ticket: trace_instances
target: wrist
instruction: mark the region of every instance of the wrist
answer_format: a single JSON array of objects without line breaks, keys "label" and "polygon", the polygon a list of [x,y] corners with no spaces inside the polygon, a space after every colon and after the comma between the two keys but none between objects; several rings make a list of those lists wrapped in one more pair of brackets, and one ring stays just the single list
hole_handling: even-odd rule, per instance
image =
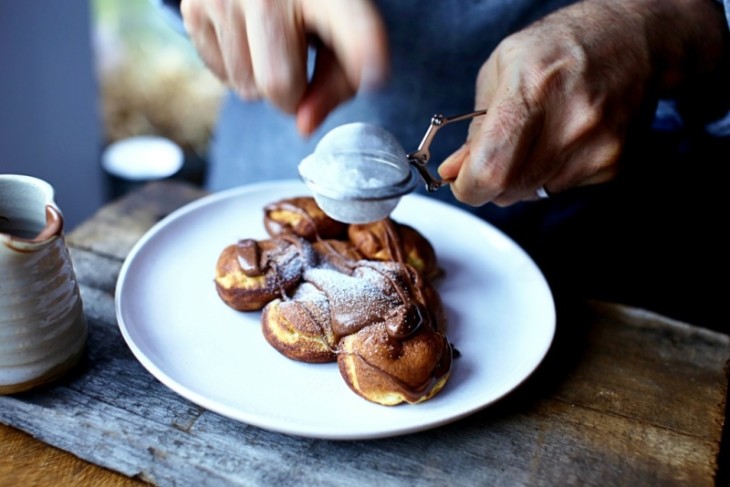
[{"label": "wrist", "polygon": [[715,0],[632,0],[636,4],[643,4],[646,13],[645,28],[647,42],[655,70],[657,85],[660,95],[667,96],[681,96],[690,90],[699,86],[711,86],[717,84],[718,79],[724,77],[730,51],[728,29],[721,1]]}]

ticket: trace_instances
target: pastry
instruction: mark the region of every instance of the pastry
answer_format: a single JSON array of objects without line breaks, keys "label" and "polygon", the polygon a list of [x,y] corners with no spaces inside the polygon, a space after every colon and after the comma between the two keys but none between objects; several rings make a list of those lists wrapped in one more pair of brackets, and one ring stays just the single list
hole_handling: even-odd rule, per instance
[{"label": "pastry", "polygon": [[353,244],[366,259],[406,263],[412,266],[427,278],[432,279],[438,276],[440,271],[437,265],[436,255],[430,242],[417,231],[408,225],[398,223],[392,219],[388,218],[377,222],[362,224],[351,224],[348,229],[348,237]]},{"label": "pastry", "polygon": [[337,356],[339,369],[348,386],[356,393],[369,401],[384,405],[392,406],[404,402],[414,404],[431,398],[443,388],[450,374],[452,357],[452,349],[444,335],[427,326],[421,327],[417,332],[405,339],[395,339],[389,334],[385,322],[364,328],[355,334],[344,337],[340,342]]},{"label": "pastry", "polygon": [[291,292],[297,285],[305,269],[313,266],[316,261],[316,254],[308,241],[292,236],[288,237],[258,241],[251,239],[244,239],[225,248],[219,256],[216,267],[215,285],[218,293],[225,303],[237,310],[244,311],[259,310],[275,298]]},{"label": "pastry", "polygon": [[271,238],[263,240],[244,239],[225,248],[218,259],[215,282],[219,295],[229,306],[242,311],[262,309],[261,328],[266,341],[283,355],[293,360],[311,363],[337,362],[339,370],[347,385],[361,397],[379,404],[417,403],[428,399],[442,389],[450,374],[453,352],[445,334],[446,316],[439,296],[430,280],[439,274],[435,253],[429,241],[413,228],[388,219],[371,224],[344,225],[324,215],[311,197],[284,199],[266,206],[264,223]]},{"label": "pastry", "polygon": [[302,283],[291,299],[276,299],[267,304],[263,311],[261,321],[263,334],[268,343],[281,353],[291,359],[311,363],[335,362],[336,358],[337,339],[330,325],[330,307],[326,295],[310,284]]},{"label": "pastry", "polygon": [[[367,269],[353,267],[346,273],[327,267],[316,267],[305,271],[302,284],[289,300],[274,300],[263,309],[262,328],[267,341],[282,354],[292,359],[310,362],[328,361],[322,358],[329,354],[330,361],[335,361],[335,351],[341,338],[373,323],[382,322],[398,311],[400,300],[380,274]],[[366,278],[363,273],[371,275]]]},{"label": "pastry", "polygon": [[333,219],[324,213],[317,205],[314,199],[310,197],[296,197],[278,201],[267,205],[264,209],[264,225],[270,236],[275,237],[283,234],[292,233],[313,242],[318,239],[337,239],[346,236],[347,225]]},{"label": "pastry", "polygon": [[393,262],[352,261],[347,273],[334,268],[318,267],[305,270],[300,287],[289,300],[278,299],[266,306],[261,320],[266,340],[282,354],[292,359],[308,362],[324,362],[337,360],[341,373],[352,390],[366,399],[383,405],[394,405],[402,402],[417,403],[430,397],[445,385],[451,366],[451,348],[443,333],[444,315],[438,295],[428,282],[409,266]]},{"label": "pastry", "polygon": [[[366,320],[368,324],[343,336],[339,343],[337,357],[339,369],[348,386],[357,394],[370,401],[389,406],[403,402],[418,403],[435,395],[446,383],[451,369],[452,349],[442,330],[444,326],[444,315],[440,300],[434,300],[435,290],[410,266],[393,262],[370,262],[358,269],[370,273],[369,279],[375,279],[381,289],[382,294],[393,299],[390,310],[377,312]],[[373,311],[366,311],[365,316]]]}]

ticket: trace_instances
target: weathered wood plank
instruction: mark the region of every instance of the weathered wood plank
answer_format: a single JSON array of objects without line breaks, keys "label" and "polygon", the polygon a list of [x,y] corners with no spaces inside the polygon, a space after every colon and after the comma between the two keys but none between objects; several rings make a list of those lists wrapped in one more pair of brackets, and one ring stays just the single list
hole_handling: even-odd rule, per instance
[{"label": "weathered wood plank", "polygon": [[69,247],[70,254],[78,281],[81,285],[113,294],[115,290],[117,280],[123,261],[115,257],[96,253],[77,247]]},{"label": "weathered wood plank", "polygon": [[67,235],[66,240],[69,246],[82,248],[100,254],[123,260],[140,237],[156,223],[173,211],[186,204],[207,194],[195,186],[179,182],[156,182],[146,186],[138,192],[131,193],[117,201],[102,208],[88,220],[83,222]]},{"label": "weathered wood plank", "polygon": [[98,465],[161,485],[343,485],[440,485],[456,483],[467,485],[713,485],[728,381],[724,366],[730,356],[730,339],[722,335],[619,306],[596,303],[560,315],[558,337],[545,362],[523,386],[498,404],[453,424],[415,435],[371,441],[339,442],[298,438],[258,429],[206,411],[167,389],[142,367],[127,348],[116,325],[113,292],[122,259],[146,229],[177,206],[199,197],[203,193],[184,186],[154,185],[103,210],[68,236],[90,326],[87,358],[76,372],[52,387],[16,396],[0,396],[0,420]]},{"label": "weathered wood plank", "polygon": [[[601,368],[595,368],[599,375],[576,373],[558,377],[543,369],[516,394],[504,402],[453,425],[406,437],[366,442],[335,442],[296,438],[260,430],[202,410],[162,386],[135,361],[115,329],[93,318],[88,363],[77,375],[52,388],[16,397],[0,398],[2,420],[99,465],[163,485],[196,483],[204,479],[244,485],[312,483],[331,485],[352,482],[369,485],[409,482],[418,485],[435,485],[457,479],[466,483],[512,483],[536,485],[575,484],[601,485],[608,481],[645,483],[711,485],[719,441],[718,432],[707,437],[693,430],[674,429],[628,415],[625,409],[612,407],[623,401],[599,402],[572,403],[558,391],[589,390],[607,379]],[[590,365],[591,350],[604,345],[589,338],[620,330],[623,317],[614,315],[614,320],[596,319],[599,332],[588,337],[589,350],[578,363]],[[646,348],[660,335],[681,344],[686,330],[670,327],[646,335]],[[551,397],[535,397],[532,382],[539,379],[555,382],[558,393]],[[690,398],[717,380],[715,371],[706,381],[687,384],[680,396]],[[727,355],[727,338],[710,334],[704,338],[709,343],[716,339],[713,356]],[[716,387],[715,407],[720,409],[723,395],[722,387]],[[624,402],[632,400],[631,389],[621,392]],[[561,371],[563,361],[556,367],[550,360],[545,366]],[[662,398],[656,397],[653,405],[659,406]],[[668,367],[678,361],[670,357]]]},{"label": "weathered wood plank", "polygon": [[86,462],[64,451],[35,440],[25,433],[6,426],[0,423],[0,485],[12,486],[72,485],[76,487],[128,487],[139,486],[141,482]]},{"label": "weathered wood plank", "polygon": [[596,303],[593,316],[589,318],[593,325],[588,331],[588,343],[573,346],[584,346],[584,353],[590,357],[571,371],[567,387],[562,387],[555,395],[568,402],[615,414],[619,414],[682,433],[709,438],[716,434],[717,428],[724,420],[724,409],[718,407],[716,385],[726,380],[725,365],[728,359],[728,336],[667,319],[645,311]]}]

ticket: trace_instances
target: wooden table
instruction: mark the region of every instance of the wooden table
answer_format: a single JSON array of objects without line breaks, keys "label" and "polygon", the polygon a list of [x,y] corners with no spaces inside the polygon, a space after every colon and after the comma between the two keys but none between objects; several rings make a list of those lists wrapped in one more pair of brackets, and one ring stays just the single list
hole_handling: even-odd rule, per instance
[{"label": "wooden table", "polygon": [[80,284],[90,327],[87,359],[78,370],[53,387],[15,396],[0,396],[0,424],[0,451],[0,485],[74,484],[79,485],[131,485],[144,481],[162,485],[242,484],[311,485],[447,485],[714,485],[718,469],[729,375],[725,369],[730,353],[730,339],[725,335],[673,321],[656,314],[613,304],[592,302],[559,312],[557,339],[543,364],[520,388],[495,405],[455,423],[421,433],[381,440],[342,442],[298,438],[267,431],[222,417],[191,403],[159,383],[133,357],[118,331],[114,309],[114,285],[124,258],[138,238],[169,212],[205,194],[182,183],[157,183],[105,207],[67,236]]}]

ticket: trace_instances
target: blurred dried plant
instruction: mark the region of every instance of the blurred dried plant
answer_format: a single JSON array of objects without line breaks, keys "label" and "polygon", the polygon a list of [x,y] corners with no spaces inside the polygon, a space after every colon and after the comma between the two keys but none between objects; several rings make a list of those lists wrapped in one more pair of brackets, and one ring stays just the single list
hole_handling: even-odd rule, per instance
[{"label": "blurred dried plant", "polygon": [[186,151],[202,156],[206,153],[224,89],[220,82],[199,62],[187,40],[163,20],[163,15],[146,0],[131,2],[112,2],[98,0],[95,33],[98,75],[100,84],[102,113],[107,143],[137,135],[151,134],[164,136],[174,141]]}]

